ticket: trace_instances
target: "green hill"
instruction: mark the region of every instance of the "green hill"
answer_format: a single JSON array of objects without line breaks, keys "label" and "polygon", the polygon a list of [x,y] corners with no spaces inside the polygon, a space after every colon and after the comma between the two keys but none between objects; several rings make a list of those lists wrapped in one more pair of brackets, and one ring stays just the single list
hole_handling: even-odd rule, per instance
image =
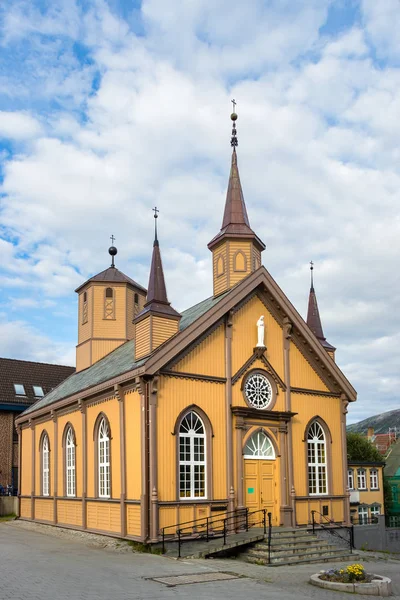
[{"label": "green hill", "polygon": [[382,433],[388,433],[389,428],[397,427],[397,434],[400,438],[400,408],[370,417],[359,422],[348,426],[347,429],[348,431],[366,434],[369,427],[373,428],[375,434]]}]

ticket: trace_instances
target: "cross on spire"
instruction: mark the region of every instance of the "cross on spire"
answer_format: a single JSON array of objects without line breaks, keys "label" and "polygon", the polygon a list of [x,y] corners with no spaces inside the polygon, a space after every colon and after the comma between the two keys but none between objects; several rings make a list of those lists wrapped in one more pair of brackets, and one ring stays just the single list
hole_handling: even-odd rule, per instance
[{"label": "cross on spire", "polygon": [[110,237],[112,244],[113,245],[116,238],[112,235]]},{"label": "cross on spire", "polygon": [[238,145],[237,133],[236,128],[236,121],[238,117],[236,111],[236,104],[235,98],[231,100],[233,107],[233,111],[231,114],[231,119],[233,123],[232,128],[232,130],[231,145],[234,150]]},{"label": "cross on spire", "polygon": [[155,234],[154,245],[158,245],[157,228],[157,221],[159,210],[156,206],[151,210],[154,212],[155,226]]},{"label": "cross on spire", "polygon": [[313,273],[314,265],[313,261],[310,261],[310,265],[311,277],[311,289],[313,289]]}]

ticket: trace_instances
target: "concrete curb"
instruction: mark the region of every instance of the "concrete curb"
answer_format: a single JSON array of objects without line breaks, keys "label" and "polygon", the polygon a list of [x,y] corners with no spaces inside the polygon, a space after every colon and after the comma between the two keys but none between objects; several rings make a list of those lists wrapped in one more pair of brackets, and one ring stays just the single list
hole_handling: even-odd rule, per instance
[{"label": "concrete curb", "polygon": [[320,578],[320,574],[315,574],[310,576],[310,582],[311,584],[322,588],[349,593],[352,593],[366,595],[372,595],[384,597],[388,597],[392,595],[391,579],[387,577],[372,574],[373,581],[369,583],[344,583],[327,581]]}]

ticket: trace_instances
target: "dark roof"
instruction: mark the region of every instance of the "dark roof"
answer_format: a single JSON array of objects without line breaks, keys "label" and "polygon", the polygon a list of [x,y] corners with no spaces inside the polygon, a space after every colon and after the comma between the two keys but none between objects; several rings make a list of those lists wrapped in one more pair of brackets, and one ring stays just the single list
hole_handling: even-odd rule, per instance
[{"label": "dark roof", "polygon": [[[83,391],[141,366],[146,362],[146,358],[138,361],[134,361],[134,340],[130,340],[119,347],[85,370],[75,373],[65,380],[56,388],[25,411],[25,414],[49,405],[57,401]],[[181,331],[190,325],[221,300],[225,297],[229,291],[216,298],[212,297],[201,302],[183,312],[179,326]]]},{"label": "dark roof", "polygon": [[400,474],[400,438],[396,443],[392,445],[389,453],[385,460],[386,464],[384,472],[385,476],[389,476],[390,477],[395,476]]},{"label": "dark roof", "polygon": [[171,318],[179,319],[180,317],[179,313],[171,307],[168,300],[159,244],[157,236],[154,242],[147,295],[147,299],[143,309],[136,319],[139,320],[150,312],[168,316]]},{"label": "dark roof", "polygon": [[382,467],[385,465],[385,461],[372,461],[354,460],[350,461],[349,459],[348,464],[348,466],[378,466]]},{"label": "dark roof", "polygon": [[[25,406],[33,404],[37,399],[34,394],[33,386],[41,386],[45,395],[76,371],[74,367],[4,358],[0,358],[0,405],[6,404],[15,407],[20,405],[22,411]],[[19,384],[24,385],[25,395],[17,395],[14,388],[14,384]]]},{"label": "dark roof", "polygon": [[236,150],[234,149],[232,155],[232,160],[227,193],[223,220],[221,230],[211,241],[208,245],[208,249],[212,249],[223,237],[249,238],[253,239],[257,244],[261,250],[265,250],[265,244],[262,242],[251,228],[248,217],[239,175]]},{"label": "dark roof", "polygon": [[87,280],[87,281],[78,287],[75,291],[78,292],[85,286],[90,282],[127,283],[145,292],[147,291],[145,288],[119,270],[115,267],[109,267],[103,271]]},{"label": "dark roof", "polygon": [[329,343],[326,339],[323,333],[322,325],[319,313],[318,305],[316,296],[315,291],[313,285],[311,285],[309,296],[308,310],[307,317],[307,324],[311,330],[325,349],[333,351],[337,349]]}]

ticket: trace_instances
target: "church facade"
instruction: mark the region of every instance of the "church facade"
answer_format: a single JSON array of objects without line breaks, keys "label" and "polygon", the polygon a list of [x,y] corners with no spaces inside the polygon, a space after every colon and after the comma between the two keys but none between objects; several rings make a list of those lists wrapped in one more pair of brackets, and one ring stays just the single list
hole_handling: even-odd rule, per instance
[{"label": "church facade", "polygon": [[179,314],[168,301],[156,228],[148,290],[118,270],[114,265],[115,247],[111,247],[112,266],[78,287],[78,327],[77,372],[23,413],[17,421],[20,444],[20,518],[108,534],[145,542],[159,541],[162,528],[247,507],[250,512],[271,511],[273,526],[300,526],[310,523],[312,509],[336,522],[349,523],[349,494],[347,485],[346,416],[348,403],[356,400],[356,392],[335,363],[334,348],[324,338],[313,284],[310,291],[308,317],[306,324],[260,261],[265,245],[250,226],[239,176],[237,158],[236,117],[233,113],[232,162],[221,230],[211,241],[214,295]]}]

